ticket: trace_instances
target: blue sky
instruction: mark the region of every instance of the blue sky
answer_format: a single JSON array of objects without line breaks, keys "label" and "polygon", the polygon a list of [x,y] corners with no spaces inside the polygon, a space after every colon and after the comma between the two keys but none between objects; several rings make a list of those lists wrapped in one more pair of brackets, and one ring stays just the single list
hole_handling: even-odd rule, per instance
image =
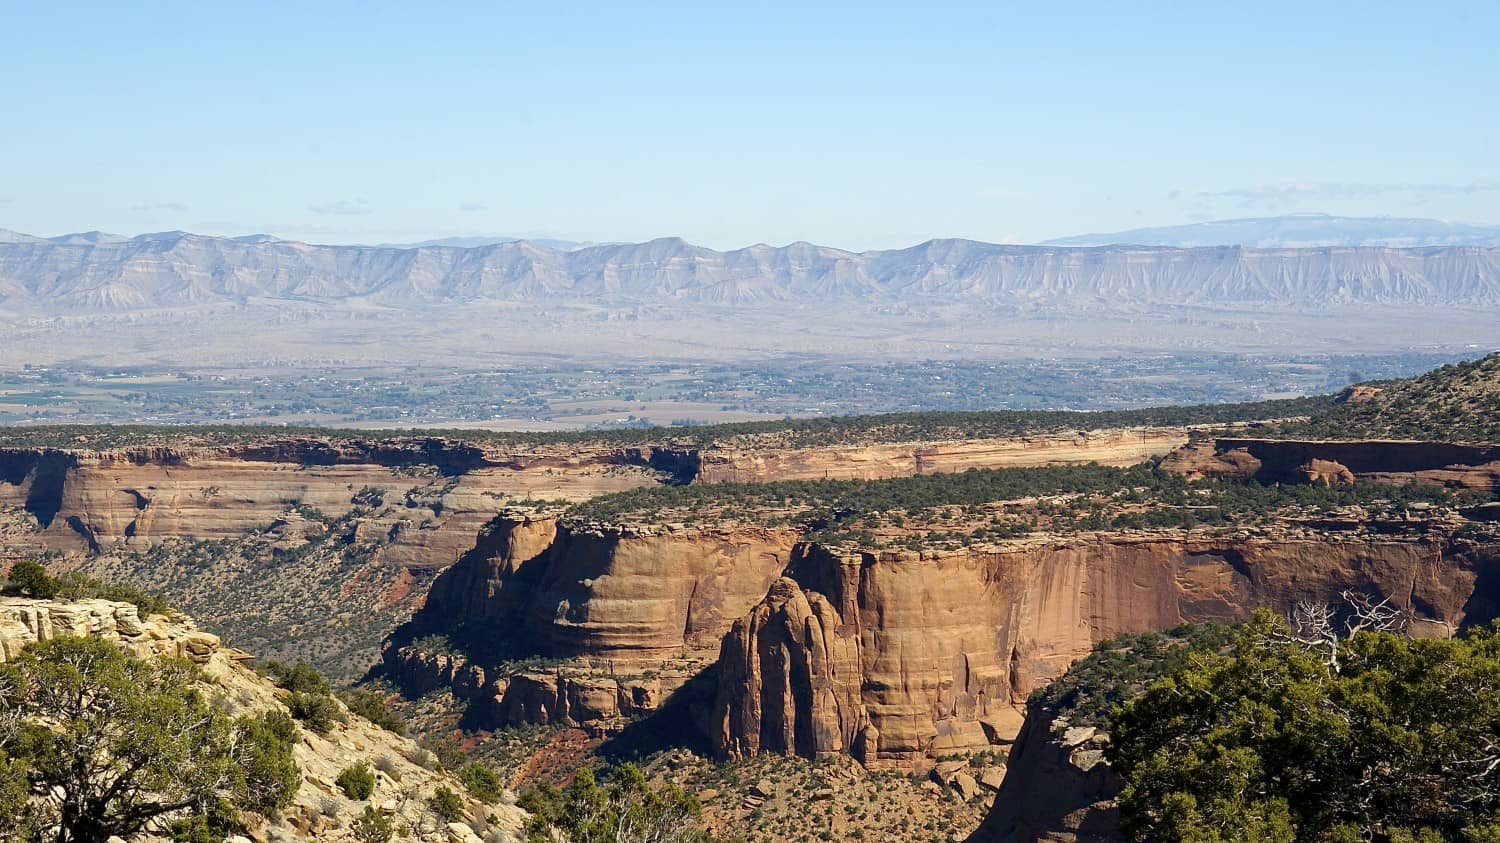
[{"label": "blue sky", "polygon": [[899,246],[942,235],[1008,242],[1204,219],[1315,211],[1500,223],[1499,3],[1482,2],[692,3],[395,4],[391,3],[0,3],[0,116],[0,227],[47,235],[96,228],[127,234],[178,228],[217,234],[269,233],[319,242],[386,242],[468,233],[633,241],[671,234],[719,248],[802,239],[857,249]]}]

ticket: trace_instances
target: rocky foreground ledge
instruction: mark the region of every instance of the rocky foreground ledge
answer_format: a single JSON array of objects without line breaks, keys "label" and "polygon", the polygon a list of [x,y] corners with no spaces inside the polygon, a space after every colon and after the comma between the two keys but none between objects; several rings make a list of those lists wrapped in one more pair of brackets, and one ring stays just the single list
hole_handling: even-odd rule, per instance
[{"label": "rocky foreground ledge", "polygon": [[0,601],[0,662],[13,660],[27,644],[66,636],[97,637],[117,643],[128,653],[136,658],[167,657],[185,658],[200,666],[220,663],[216,656],[232,661],[249,660],[250,654],[223,648],[218,636],[199,630],[185,617],[170,618],[160,615],[142,618],[136,605],[99,599],[87,599],[67,602],[10,597],[2,597]]},{"label": "rocky foreground ledge", "polygon": [[[324,737],[303,729],[292,753],[304,778],[292,805],[273,818],[246,815],[249,835],[231,843],[294,843],[354,840],[351,825],[366,803],[347,798],[334,782],[342,770],[361,761],[374,765],[376,785],[367,803],[388,816],[397,826],[411,829],[412,838],[428,843],[501,843],[518,840],[527,815],[507,800],[496,806],[465,800],[469,822],[442,823],[427,809],[428,799],[439,786],[464,795],[465,788],[449,774],[429,768],[430,761],[414,741],[381,728],[344,709],[341,718]],[[199,629],[192,620],[180,614],[142,616],[134,604],[95,599],[62,601],[0,596],[0,662],[14,659],[27,644],[65,636],[93,636],[116,643],[131,655],[139,658],[184,657],[202,671],[202,691],[232,716],[253,715],[272,710],[285,711],[286,692],[249,667],[250,654],[223,645],[218,636]]]}]

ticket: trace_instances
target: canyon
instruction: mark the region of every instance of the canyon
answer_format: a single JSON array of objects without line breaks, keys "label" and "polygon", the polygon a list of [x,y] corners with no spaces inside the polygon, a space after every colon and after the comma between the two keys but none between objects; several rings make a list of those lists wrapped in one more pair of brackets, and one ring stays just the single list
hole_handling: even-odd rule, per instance
[{"label": "canyon", "polygon": [[[247,428],[232,442],[186,432],[132,445],[87,437],[63,446],[0,446],[0,561],[43,552],[60,554],[59,569],[80,568],[94,576],[132,581],[168,593],[207,624],[234,627],[254,649],[275,658],[310,660],[337,677],[354,678],[376,659],[380,640],[422,604],[434,577],[472,549],[483,526],[518,503],[549,501],[556,507],[607,493],[679,483],[715,483],[747,478],[896,476],[1047,463],[1099,461],[1125,463],[1165,453],[1188,438],[1184,428],[1078,432],[966,441],[940,440],[854,446],[787,447],[778,437],[744,437],[722,443],[675,441],[667,430],[656,444],[622,446],[585,437],[540,442],[412,436],[372,437],[278,435],[273,428]],[[749,576],[728,620],[751,607],[775,576]],[[612,582],[647,590],[656,572],[647,565],[640,580],[617,576]],[[715,650],[727,620],[700,635],[705,650]],[[580,587],[558,578],[552,608]],[[703,603],[717,586],[709,583],[695,608],[699,624],[708,624]],[[783,566],[791,538],[775,541]],[[304,599],[314,588],[326,603]],[[621,606],[643,595],[622,593]],[[648,560],[653,549],[632,551]]]},{"label": "canyon", "polygon": [[1186,428],[1146,428],[987,439],[818,447],[782,448],[774,440],[702,447],[670,443],[643,447],[612,447],[606,443],[512,446],[436,438],[383,440],[279,439],[272,432],[250,444],[210,446],[149,446],[105,449],[0,447],[0,505],[23,509],[38,522],[40,539],[49,549],[79,551],[118,545],[146,545],[169,538],[212,539],[231,537],[273,523],[292,506],[309,507],[336,517],[359,507],[378,509],[376,500],[403,499],[410,515],[421,519],[421,530],[399,530],[382,556],[404,565],[444,567],[470,547],[479,528],[509,503],[530,499],[568,501],[660,483],[762,482],[809,479],[876,479],[967,470],[1087,462],[1124,466],[1166,454],[1189,440]]},{"label": "canyon", "polygon": [[[707,723],[709,740],[722,758],[768,751],[816,757],[849,752],[868,764],[923,770],[942,754],[980,751],[1015,740],[1025,699],[1102,639],[1193,622],[1236,620],[1263,606],[1285,610],[1300,599],[1327,599],[1349,588],[1378,595],[1412,611],[1420,634],[1445,635],[1495,616],[1500,544],[1475,543],[1457,535],[1459,524],[1443,520],[1294,524],[1228,536],[1205,531],[1125,531],[1024,539],[954,552],[848,552],[758,528],[739,531],[589,527],[515,515],[500,518],[484,543],[437,579],[411,633],[503,628],[509,638],[501,650],[480,636],[465,654],[432,655],[398,644],[387,649],[387,671],[427,689],[449,683],[489,725],[546,722],[610,730],[624,718],[654,713],[673,690],[709,670],[715,683],[684,727]],[[552,658],[552,667],[516,671],[494,652]]]},{"label": "canyon", "polygon": [[[1409,612],[1415,635],[1448,636],[1500,617],[1500,545],[1482,498],[1500,489],[1500,449],[1485,443],[1270,438],[1263,423],[1041,431],[1008,437],[892,436],[878,424],[861,432],[769,428],[713,437],[668,430],[634,439],[476,436],[245,434],[233,441],[75,442],[71,445],[0,447],[0,554],[19,559],[45,551],[53,571],[77,570],[163,589],[217,632],[273,657],[312,660],[342,682],[367,674],[429,709],[442,699],[465,734],[535,727],[582,733],[599,746],[687,747],[730,765],[769,755],[858,762],[863,770],[933,776],[967,800],[1000,790],[976,840],[1081,839],[1110,823],[1110,774],[1092,737],[1076,742],[1027,701],[1102,640],[1247,615],[1357,591]],[[1331,509],[1300,493],[1236,492],[1288,485],[1331,490],[1409,484],[1470,494],[1437,505],[1413,496],[1352,495]],[[965,498],[975,471],[1061,466],[1071,487],[1005,486],[1005,498]],[[1008,772],[964,764],[1009,754]],[[890,483],[925,483],[904,500]],[[1220,511],[1217,520],[1186,517],[1200,509]],[[856,488],[864,498],[817,497]]]}]

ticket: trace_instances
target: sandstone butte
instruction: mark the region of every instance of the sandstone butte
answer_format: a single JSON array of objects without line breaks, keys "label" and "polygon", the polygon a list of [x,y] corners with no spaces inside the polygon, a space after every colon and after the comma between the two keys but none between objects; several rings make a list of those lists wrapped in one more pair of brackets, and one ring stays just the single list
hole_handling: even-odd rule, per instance
[{"label": "sandstone butte", "polygon": [[[361,761],[377,766],[375,791],[367,803],[416,832],[417,839],[431,843],[477,843],[482,837],[466,824],[440,825],[426,808],[427,800],[439,786],[465,795],[466,789],[452,776],[411,761],[423,757],[415,742],[379,727],[344,709],[343,716],[324,737],[302,729],[293,753],[303,778],[292,805],[272,820],[251,815],[246,839],[259,843],[303,841],[354,841],[351,825],[363,804],[347,798],[334,782],[343,769]],[[26,644],[62,636],[94,636],[113,642],[135,658],[184,657],[200,667],[202,691],[232,716],[252,715],[271,710],[285,711],[286,693],[245,664],[251,655],[222,645],[218,636],[199,630],[191,620],[179,615],[142,617],[133,604],[99,600],[59,601],[0,596],[0,662],[14,658]],[[489,817],[491,826],[516,836],[528,816],[512,804],[487,805],[465,798],[465,810],[471,817]]]}]

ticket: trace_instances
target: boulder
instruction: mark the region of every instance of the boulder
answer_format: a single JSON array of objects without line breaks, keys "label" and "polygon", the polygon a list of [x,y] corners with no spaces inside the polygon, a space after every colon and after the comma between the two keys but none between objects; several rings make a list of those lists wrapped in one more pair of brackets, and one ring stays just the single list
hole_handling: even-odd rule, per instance
[{"label": "boulder", "polygon": [[958,794],[966,801],[980,795],[980,788],[974,777],[966,772],[959,772],[954,777],[951,785]]}]

